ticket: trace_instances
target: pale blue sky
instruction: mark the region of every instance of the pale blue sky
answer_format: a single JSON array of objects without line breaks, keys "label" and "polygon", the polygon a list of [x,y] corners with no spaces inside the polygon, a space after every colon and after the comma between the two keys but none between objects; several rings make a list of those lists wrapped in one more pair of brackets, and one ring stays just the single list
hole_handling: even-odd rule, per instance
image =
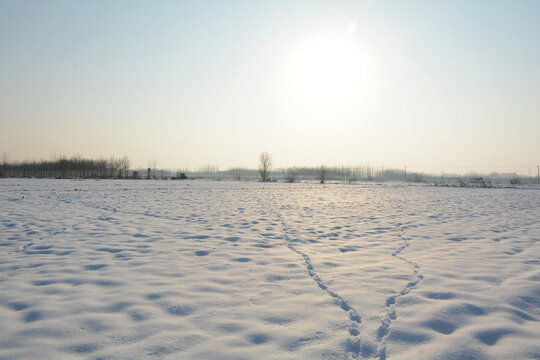
[{"label": "pale blue sky", "polygon": [[540,160],[540,1],[151,1],[0,1],[0,148],[13,160],[49,158],[53,154],[92,156],[127,155],[135,166],[145,167],[150,159],[156,159],[159,167],[196,169],[204,164],[255,167],[259,152],[271,152],[276,166],[329,164],[333,165],[436,166],[497,166],[536,165]]}]

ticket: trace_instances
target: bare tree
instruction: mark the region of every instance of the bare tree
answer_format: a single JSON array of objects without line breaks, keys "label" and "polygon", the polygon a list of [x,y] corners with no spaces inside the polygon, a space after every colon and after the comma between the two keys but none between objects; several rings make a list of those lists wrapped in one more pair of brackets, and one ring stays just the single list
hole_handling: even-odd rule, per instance
[{"label": "bare tree", "polygon": [[7,153],[3,152],[1,156],[2,166],[2,172],[0,175],[0,177],[7,177],[7,171],[8,157]]},{"label": "bare tree", "polygon": [[111,177],[116,178],[114,177],[121,178],[122,176],[123,166],[123,162],[121,158],[116,158],[112,155],[109,160],[107,165],[109,172],[109,177]]},{"label": "bare tree", "polygon": [[127,156],[122,157],[124,158],[119,159],[119,165],[120,169],[119,172],[123,172],[123,176],[124,178],[128,178],[128,172],[130,164],[130,161]]},{"label": "bare tree", "polygon": [[240,167],[230,168],[229,173],[231,173],[232,174],[234,179],[238,181],[242,180],[241,179],[241,169]]},{"label": "bare tree", "polygon": [[319,169],[319,179],[321,184],[324,184],[327,176],[328,168],[324,165],[322,165]]},{"label": "bare tree", "polygon": [[152,178],[156,179],[156,171],[157,161],[155,160],[149,160],[149,164],[148,168],[153,170]]},{"label": "bare tree", "polygon": [[270,154],[266,152],[262,152],[259,157],[259,171],[261,178],[262,182],[270,180],[269,179],[269,174],[272,167],[272,158]]},{"label": "bare tree", "polygon": [[101,157],[96,160],[96,164],[98,175],[101,178],[106,178],[107,176],[107,160],[102,157]]}]

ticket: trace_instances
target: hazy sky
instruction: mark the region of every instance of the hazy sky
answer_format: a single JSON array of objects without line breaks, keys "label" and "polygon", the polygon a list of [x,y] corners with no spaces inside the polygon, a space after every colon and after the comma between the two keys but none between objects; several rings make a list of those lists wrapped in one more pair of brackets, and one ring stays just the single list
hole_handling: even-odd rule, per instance
[{"label": "hazy sky", "polygon": [[256,167],[259,152],[271,152],[276,166],[307,165],[447,166],[498,166],[537,165],[540,157],[540,1],[329,1],[201,1],[50,1],[0,0],[0,150],[8,153],[10,159],[48,159],[53,154],[95,156],[127,155],[135,166],[146,167],[149,159],[156,159],[159,167],[196,169],[203,165]]}]

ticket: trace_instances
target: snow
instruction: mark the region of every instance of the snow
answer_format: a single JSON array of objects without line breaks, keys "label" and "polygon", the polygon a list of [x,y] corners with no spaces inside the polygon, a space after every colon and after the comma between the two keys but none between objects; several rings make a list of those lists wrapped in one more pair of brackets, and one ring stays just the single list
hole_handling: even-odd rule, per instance
[{"label": "snow", "polygon": [[423,187],[392,184],[298,184],[198,181],[86,181],[1,179],[0,185],[0,359],[56,358],[125,359],[141,358],[206,359],[345,359],[349,358],[430,359],[540,359],[540,191],[532,189],[486,189]]}]

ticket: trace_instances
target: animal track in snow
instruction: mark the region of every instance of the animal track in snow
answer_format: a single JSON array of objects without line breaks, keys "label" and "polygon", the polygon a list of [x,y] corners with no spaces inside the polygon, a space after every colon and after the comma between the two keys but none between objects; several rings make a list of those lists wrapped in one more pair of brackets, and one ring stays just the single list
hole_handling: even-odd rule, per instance
[{"label": "animal track in snow", "polygon": [[406,248],[410,246],[410,243],[404,235],[405,229],[407,227],[401,226],[397,237],[404,243],[394,251],[391,255],[410,265],[413,267],[414,279],[408,283],[397,293],[387,298],[385,304],[387,308],[387,312],[384,318],[382,319],[381,324],[377,332],[377,340],[379,343],[378,357],[382,360],[386,359],[386,349],[387,339],[392,322],[398,318],[394,308],[398,298],[407,294],[414,290],[424,277],[420,270],[418,264],[405,258],[401,254]]},{"label": "animal track in snow", "polygon": [[338,293],[332,290],[320,277],[316,272],[309,256],[298,249],[292,244],[287,225],[282,215],[276,212],[278,219],[282,226],[282,230],[287,247],[292,251],[302,257],[309,275],[314,281],[320,289],[324,291],[333,298],[335,302],[340,308],[346,312],[351,323],[348,331],[351,337],[347,341],[345,344],[346,351],[351,354],[352,357],[357,358],[360,354],[364,357],[370,357],[375,351],[370,345],[370,343],[363,344],[358,337],[361,334],[357,326],[363,322],[357,310],[353,307]]},{"label": "animal track in snow", "polygon": [[303,257],[305,265],[310,276],[322,290],[326,291],[330,296],[334,298],[337,304],[345,311],[349,313],[350,320],[357,323],[361,323],[361,318],[357,311],[351,306],[347,303],[343,297],[329,288],[324,282],[317,274],[314,269],[312,262],[308,255],[302,252],[292,245],[289,235],[287,226],[282,216],[278,214],[278,218],[282,224],[283,232],[288,248],[299,255]]}]

